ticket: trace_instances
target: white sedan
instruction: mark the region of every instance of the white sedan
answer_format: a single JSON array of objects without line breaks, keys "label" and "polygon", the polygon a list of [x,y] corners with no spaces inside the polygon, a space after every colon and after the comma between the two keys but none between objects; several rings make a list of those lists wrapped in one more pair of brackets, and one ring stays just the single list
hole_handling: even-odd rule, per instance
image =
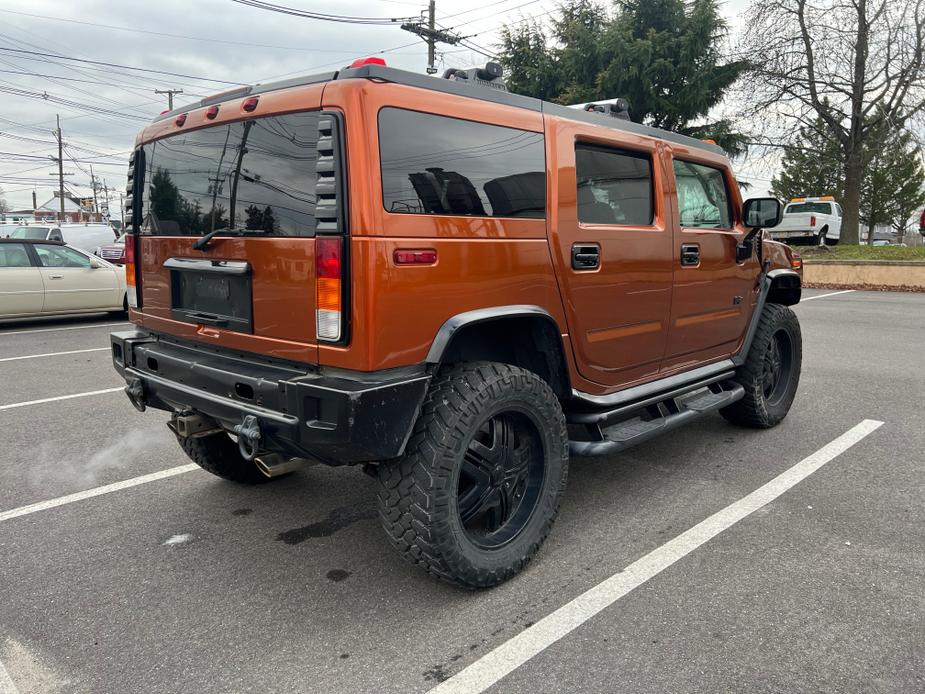
[{"label": "white sedan", "polygon": [[124,270],[86,252],[69,246],[61,242],[18,239],[0,239],[0,318],[12,318],[100,312],[123,312],[127,310]]}]

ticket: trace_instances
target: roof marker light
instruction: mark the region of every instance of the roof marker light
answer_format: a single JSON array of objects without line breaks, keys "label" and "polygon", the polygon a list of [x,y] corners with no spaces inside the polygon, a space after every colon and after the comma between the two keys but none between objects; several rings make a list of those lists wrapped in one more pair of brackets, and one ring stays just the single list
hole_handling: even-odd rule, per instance
[{"label": "roof marker light", "polygon": [[258,104],[259,97],[254,96],[246,99],[243,103],[242,107],[245,112],[251,112],[255,110]]},{"label": "roof marker light", "polygon": [[178,115],[175,121],[176,125],[182,127],[185,123],[187,118],[187,114],[183,112],[183,114]]},{"label": "roof marker light", "polygon": [[366,58],[360,58],[353,61],[349,66],[349,68],[358,68],[367,65],[372,65],[387,66],[385,59],[378,57],[368,57]]},{"label": "roof marker light", "polygon": [[219,109],[219,105],[211,105],[205,114],[206,118],[210,120],[214,119],[218,115]]}]

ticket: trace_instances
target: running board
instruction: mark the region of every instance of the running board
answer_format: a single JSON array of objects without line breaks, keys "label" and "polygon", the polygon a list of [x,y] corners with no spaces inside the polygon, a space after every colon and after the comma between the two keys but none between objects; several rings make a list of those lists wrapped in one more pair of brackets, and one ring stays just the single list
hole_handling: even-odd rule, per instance
[{"label": "running board", "polygon": [[670,398],[650,407],[647,411],[650,415],[657,414],[649,419],[635,418],[617,423],[602,429],[596,424],[589,426],[596,440],[587,441],[577,440],[570,441],[570,451],[572,455],[584,457],[609,454],[621,451],[679,427],[706,414],[716,411],[733,403],[744,397],[744,388],[738,384],[734,384],[727,390],[718,390],[716,386],[683,401]]}]

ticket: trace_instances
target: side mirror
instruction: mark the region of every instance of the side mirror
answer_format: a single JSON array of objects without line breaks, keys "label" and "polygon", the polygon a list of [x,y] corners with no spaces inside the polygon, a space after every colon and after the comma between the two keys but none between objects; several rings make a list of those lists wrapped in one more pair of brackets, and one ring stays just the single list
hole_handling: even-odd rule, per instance
[{"label": "side mirror", "polygon": [[98,258],[94,257],[89,258],[90,267],[93,269],[97,269],[105,267],[105,266]]},{"label": "side mirror", "polygon": [[765,198],[753,198],[745,201],[742,212],[742,218],[745,225],[751,229],[760,228],[771,228],[776,226],[781,222],[783,211],[783,207],[778,199],[771,197]]}]

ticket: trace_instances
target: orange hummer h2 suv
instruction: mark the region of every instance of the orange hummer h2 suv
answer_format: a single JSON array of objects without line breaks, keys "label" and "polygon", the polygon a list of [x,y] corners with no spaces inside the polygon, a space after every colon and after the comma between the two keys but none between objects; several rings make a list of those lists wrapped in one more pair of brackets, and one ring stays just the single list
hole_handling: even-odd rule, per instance
[{"label": "orange hummer h2 suv", "polygon": [[801,299],[800,259],[762,232],[780,221],[781,203],[769,197],[743,203],[727,157],[716,145],[631,122],[611,104],[569,108],[507,92],[496,65],[431,78],[362,60],[339,72],[238,89],[159,116],[139,134],[130,167],[126,256],[132,330],[111,335],[112,357],[133,405],[164,410],[184,452],[207,471],[242,484],[259,483],[292,471],[308,459],[332,465],[362,465],[379,479],[379,514],[389,539],[406,559],[438,577],[468,587],[491,587],[522,570],[550,531],[565,490],[569,456],[609,455],[716,410],[736,425],[773,427],[788,413],[800,376],[802,333],[791,306]]}]

